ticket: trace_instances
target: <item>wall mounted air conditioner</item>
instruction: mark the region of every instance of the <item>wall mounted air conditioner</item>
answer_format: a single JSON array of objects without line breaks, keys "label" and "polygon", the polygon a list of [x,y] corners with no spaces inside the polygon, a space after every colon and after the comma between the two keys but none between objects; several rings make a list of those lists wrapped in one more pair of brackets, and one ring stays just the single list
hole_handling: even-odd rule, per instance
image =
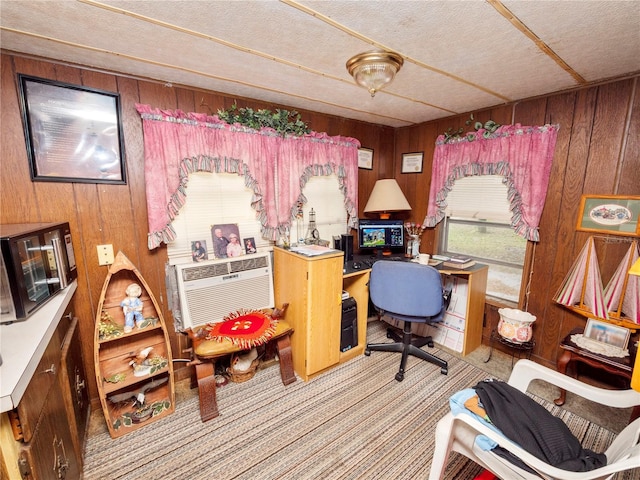
[{"label": "wall mounted air conditioner", "polygon": [[226,316],[241,309],[258,309],[273,308],[274,304],[273,279],[271,261],[271,252],[224,259],[210,260],[196,263],[176,265],[176,277],[184,330],[190,328],[194,329],[209,322],[219,322]]}]

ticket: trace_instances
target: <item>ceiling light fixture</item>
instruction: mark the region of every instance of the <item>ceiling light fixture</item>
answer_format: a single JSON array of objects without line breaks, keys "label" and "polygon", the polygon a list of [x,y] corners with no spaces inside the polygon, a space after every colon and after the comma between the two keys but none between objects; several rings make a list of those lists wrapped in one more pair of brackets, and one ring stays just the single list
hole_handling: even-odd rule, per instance
[{"label": "ceiling light fixture", "polygon": [[380,90],[393,81],[396,74],[400,69],[404,62],[402,57],[397,53],[381,51],[371,51],[356,55],[347,61],[346,66],[349,73],[357,83],[368,90],[373,98],[376,92]]}]

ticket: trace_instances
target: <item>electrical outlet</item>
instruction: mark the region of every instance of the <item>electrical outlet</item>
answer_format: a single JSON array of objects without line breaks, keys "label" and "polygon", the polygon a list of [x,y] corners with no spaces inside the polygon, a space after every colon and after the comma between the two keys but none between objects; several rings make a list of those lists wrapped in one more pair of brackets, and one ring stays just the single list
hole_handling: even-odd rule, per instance
[{"label": "electrical outlet", "polygon": [[114,263],[114,253],[112,244],[108,244],[104,245],[98,245],[97,248],[99,265],[103,266],[104,265],[110,265]]}]

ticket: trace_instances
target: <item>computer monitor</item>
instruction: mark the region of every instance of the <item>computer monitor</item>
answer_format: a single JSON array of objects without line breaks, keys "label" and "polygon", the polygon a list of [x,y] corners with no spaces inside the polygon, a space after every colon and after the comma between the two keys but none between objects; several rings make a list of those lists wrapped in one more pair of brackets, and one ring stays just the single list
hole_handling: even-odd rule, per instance
[{"label": "computer monitor", "polygon": [[360,219],[358,227],[358,246],[361,253],[372,252],[377,249],[379,252],[390,251],[393,253],[402,253],[404,246],[404,226],[402,220],[380,219]]}]

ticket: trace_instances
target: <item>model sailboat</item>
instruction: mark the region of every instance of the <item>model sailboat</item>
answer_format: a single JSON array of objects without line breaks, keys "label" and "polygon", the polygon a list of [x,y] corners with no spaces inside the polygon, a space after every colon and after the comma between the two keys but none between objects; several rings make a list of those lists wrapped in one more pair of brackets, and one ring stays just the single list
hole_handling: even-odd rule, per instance
[{"label": "model sailboat", "polygon": [[640,283],[637,276],[627,274],[631,267],[639,257],[635,242],[633,242],[605,290],[604,293],[607,310],[610,314],[616,318],[620,318],[623,312],[630,319],[637,324],[640,323]]},{"label": "model sailboat", "polygon": [[586,316],[609,320],[629,328],[637,328],[640,323],[640,282],[637,276],[628,275],[629,268],[639,258],[637,240],[632,241],[630,247],[607,285],[603,288],[593,236],[589,238],[555,296],[555,301],[580,314]]}]

